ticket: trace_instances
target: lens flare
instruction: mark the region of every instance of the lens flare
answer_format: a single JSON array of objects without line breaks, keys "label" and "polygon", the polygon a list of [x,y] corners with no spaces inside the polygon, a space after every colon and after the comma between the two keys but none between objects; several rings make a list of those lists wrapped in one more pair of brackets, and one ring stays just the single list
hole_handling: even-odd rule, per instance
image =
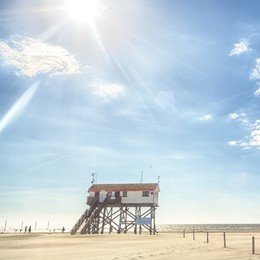
[{"label": "lens flare", "polygon": [[39,86],[39,82],[36,82],[21,96],[6,114],[0,121],[0,133],[4,130],[9,123],[22,113],[22,112],[25,108],[29,102],[36,92]]},{"label": "lens flare", "polygon": [[86,21],[91,20],[97,15],[98,9],[98,5],[97,1],[93,0],[68,0],[65,8],[66,8],[70,18],[75,20],[78,21]]}]

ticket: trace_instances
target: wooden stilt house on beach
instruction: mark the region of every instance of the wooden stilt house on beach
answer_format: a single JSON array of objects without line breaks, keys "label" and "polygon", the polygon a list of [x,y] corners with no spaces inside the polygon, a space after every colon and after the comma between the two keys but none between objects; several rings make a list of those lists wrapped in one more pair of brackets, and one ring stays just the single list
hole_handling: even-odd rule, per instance
[{"label": "wooden stilt house on beach", "polygon": [[148,230],[152,234],[157,234],[155,222],[155,212],[158,206],[158,195],[160,191],[159,184],[157,183],[133,183],[131,184],[93,184],[88,190],[87,204],[89,207],[83,214],[71,230],[72,235],[78,232],[82,234],[94,234],[103,233],[107,230],[109,232],[126,233],[131,230],[136,234],[141,233],[143,229]]}]

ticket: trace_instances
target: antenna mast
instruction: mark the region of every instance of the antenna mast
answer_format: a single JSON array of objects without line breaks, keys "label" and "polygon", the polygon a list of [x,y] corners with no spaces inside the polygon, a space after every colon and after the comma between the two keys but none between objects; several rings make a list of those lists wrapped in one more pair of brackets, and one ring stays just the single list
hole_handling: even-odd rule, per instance
[{"label": "antenna mast", "polygon": [[141,178],[140,183],[144,182],[143,181],[143,169],[141,172]]},{"label": "antenna mast", "polygon": [[97,173],[95,172],[91,174],[92,176],[91,184],[95,184],[93,183],[97,182]]}]

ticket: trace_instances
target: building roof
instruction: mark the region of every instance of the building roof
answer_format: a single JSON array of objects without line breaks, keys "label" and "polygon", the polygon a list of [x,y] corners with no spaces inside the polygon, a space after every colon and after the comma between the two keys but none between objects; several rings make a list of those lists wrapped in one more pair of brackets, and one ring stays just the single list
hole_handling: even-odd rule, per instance
[{"label": "building roof", "polygon": [[159,190],[159,184],[157,183],[133,183],[129,184],[94,184],[90,187],[88,191],[99,191],[103,190],[108,191],[144,191],[142,190],[149,191],[153,191],[157,189],[158,188]]}]

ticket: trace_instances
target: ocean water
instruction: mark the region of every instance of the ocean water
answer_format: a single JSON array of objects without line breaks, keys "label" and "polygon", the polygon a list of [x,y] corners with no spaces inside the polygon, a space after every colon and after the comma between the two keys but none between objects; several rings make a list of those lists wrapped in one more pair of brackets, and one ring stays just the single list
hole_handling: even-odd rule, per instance
[{"label": "ocean water", "polygon": [[[259,232],[260,234],[260,224],[158,224],[157,223],[156,228],[158,232],[183,232],[184,229],[187,232],[192,232],[194,228],[196,232],[247,232],[253,231],[251,232]],[[12,233],[16,232],[19,233],[20,229],[15,227],[7,226],[8,227],[2,226],[0,224],[0,233]],[[31,231],[36,232],[50,232],[50,230],[46,229],[40,229],[34,230],[34,229]],[[52,229],[51,232],[61,232],[61,229],[57,228],[58,229]],[[69,228],[65,230],[70,230],[70,228]],[[24,232],[24,229],[21,231]]]},{"label": "ocean water", "polygon": [[238,231],[244,232],[248,232],[252,231],[256,232],[260,232],[260,224],[162,224],[156,226],[158,232],[179,232],[185,230],[188,232],[193,230],[193,229],[197,231],[198,232],[208,232],[206,231],[217,232],[231,231],[240,232]]}]

